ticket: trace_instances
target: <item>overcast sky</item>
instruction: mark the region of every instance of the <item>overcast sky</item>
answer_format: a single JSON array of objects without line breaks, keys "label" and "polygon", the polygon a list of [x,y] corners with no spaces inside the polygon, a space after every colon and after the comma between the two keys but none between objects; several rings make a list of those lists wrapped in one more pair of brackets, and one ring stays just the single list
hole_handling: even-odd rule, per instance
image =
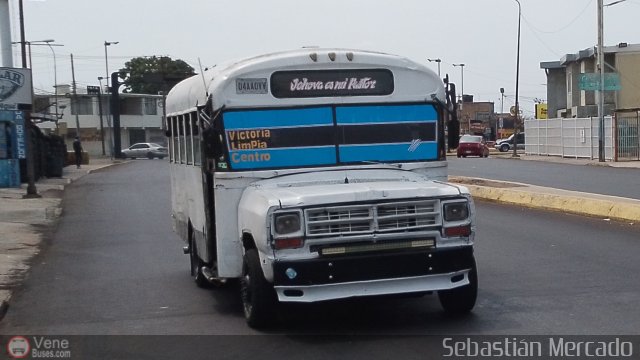
[{"label": "overcast sky", "polygon": [[[116,71],[133,57],[159,55],[184,60],[199,71],[198,58],[204,68],[232,59],[307,46],[353,48],[381,51],[401,55],[429,65],[436,71],[436,62],[430,63],[426,59],[441,58],[441,74],[449,73],[452,81],[461,85],[461,68],[451,64],[464,63],[464,93],[474,95],[475,101],[493,101],[500,112],[500,87],[506,88],[505,110],[514,102],[515,89],[518,15],[518,6],[515,0],[237,0],[24,0],[26,41],[53,39],[64,47],[55,47],[58,84],[72,83],[70,53],[74,55],[76,80],[79,85],[98,85],[97,76],[105,76],[104,41],[119,41],[108,48],[109,71]],[[520,101],[525,115],[533,114],[534,98],[546,99],[545,76],[539,62],[559,60],[563,55],[597,45],[597,0],[520,0],[522,6],[520,84]],[[605,45],[614,45],[621,42],[640,43],[640,32],[637,25],[640,13],[640,0],[629,1],[605,8]],[[32,46],[35,92],[53,92],[53,54],[47,46]],[[19,42],[18,0],[10,0],[12,12],[12,39]],[[14,66],[20,66],[19,46],[14,46]]]}]

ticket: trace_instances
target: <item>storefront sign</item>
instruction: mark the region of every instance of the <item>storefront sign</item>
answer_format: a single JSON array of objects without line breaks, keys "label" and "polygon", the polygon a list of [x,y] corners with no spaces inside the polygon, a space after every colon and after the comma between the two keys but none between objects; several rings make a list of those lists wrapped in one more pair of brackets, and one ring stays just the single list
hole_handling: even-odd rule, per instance
[{"label": "storefront sign", "polygon": [[32,105],[31,73],[30,69],[18,68],[12,68],[0,67],[0,110],[11,110],[18,109],[18,105]]},{"label": "storefront sign", "polygon": [[391,70],[377,69],[363,70],[355,69],[353,70],[328,70],[306,71],[284,71],[274,73],[271,77],[271,90],[274,97],[279,98],[295,98],[341,96],[373,96],[388,95],[394,92],[394,79]]}]

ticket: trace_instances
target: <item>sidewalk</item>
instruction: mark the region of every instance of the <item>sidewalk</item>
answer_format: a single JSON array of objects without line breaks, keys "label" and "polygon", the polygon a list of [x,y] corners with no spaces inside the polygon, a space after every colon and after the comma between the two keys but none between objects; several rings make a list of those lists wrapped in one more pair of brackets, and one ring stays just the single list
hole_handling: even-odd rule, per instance
[{"label": "sidewalk", "polygon": [[[32,258],[38,253],[45,231],[53,226],[62,213],[62,199],[65,187],[79,178],[99,169],[123,162],[106,159],[92,159],[90,165],[83,165],[81,169],[70,166],[64,168],[62,178],[42,179],[36,183],[37,191],[43,198],[31,199],[21,198],[26,192],[26,186],[14,189],[0,189],[0,321],[9,304],[12,289],[19,285],[28,271]],[[452,176],[449,181],[467,186],[475,198],[548,210],[574,213],[611,219],[617,219],[640,224],[640,200],[563,190],[517,183],[474,178]],[[616,163],[600,163],[596,160],[586,160],[522,155],[519,159],[523,161],[546,161],[577,165],[592,165],[640,168],[640,162]],[[492,157],[511,158],[511,154],[501,153],[499,155],[492,153]]]},{"label": "sidewalk", "polygon": [[495,158],[514,159],[532,161],[540,161],[558,163],[573,165],[580,165],[601,166],[621,168],[631,168],[640,169],[640,161],[623,161],[615,162],[609,161],[601,162],[597,159],[576,158],[570,157],[551,156],[537,155],[526,155],[522,150],[518,151],[519,158],[512,158],[512,151],[506,152],[500,152],[496,150],[492,150],[489,156]]},{"label": "sidewalk", "polygon": [[99,158],[90,160],[91,164],[84,165],[78,170],[74,165],[63,168],[63,178],[43,178],[36,182],[36,189],[41,198],[23,199],[26,192],[26,183],[20,188],[0,188],[0,320],[5,312],[11,297],[11,289],[19,285],[29,269],[32,258],[39,253],[41,243],[45,232],[53,226],[62,213],[62,199],[65,187],[79,178],[99,169],[122,162]]},{"label": "sidewalk", "polygon": [[[640,200],[611,196],[564,190],[519,183],[476,178],[450,176],[449,181],[467,186],[474,198],[547,210],[557,211],[619,220],[636,223],[640,223]],[[596,159],[581,159],[552,156],[526,155],[520,150],[518,158],[512,158],[512,152],[504,152],[492,151],[489,157],[527,161],[538,161],[558,163],[569,165],[600,166],[635,169],[640,169],[640,161],[612,162],[600,162]]]}]

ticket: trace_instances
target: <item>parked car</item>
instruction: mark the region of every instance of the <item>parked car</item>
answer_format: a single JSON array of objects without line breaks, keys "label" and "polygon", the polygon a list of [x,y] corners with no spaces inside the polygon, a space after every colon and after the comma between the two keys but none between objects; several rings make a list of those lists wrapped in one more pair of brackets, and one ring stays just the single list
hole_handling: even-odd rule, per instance
[{"label": "parked car", "polygon": [[463,135],[459,141],[459,145],[457,149],[457,158],[463,157],[472,156],[486,157],[485,158],[489,156],[489,149],[484,140],[482,136],[470,135]]},{"label": "parked car", "polygon": [[161,145],[154,143],[137,143],[130,146],[129,148],[121,150],[122,156],[125,158],[130,158],[132,159],[145,157],[150,159],[157,158],[162,159],[166,156],[168,156],[168,152],[167,148]]},{"label": "parked car", "polygon": [[[513,134],[505,139],[498,139],[493,147],[497,149],[502,152],[505,152],[513,149]],[[524,150],[525,146],[525,133],[521,132],[517,134],[517,148]]]}]

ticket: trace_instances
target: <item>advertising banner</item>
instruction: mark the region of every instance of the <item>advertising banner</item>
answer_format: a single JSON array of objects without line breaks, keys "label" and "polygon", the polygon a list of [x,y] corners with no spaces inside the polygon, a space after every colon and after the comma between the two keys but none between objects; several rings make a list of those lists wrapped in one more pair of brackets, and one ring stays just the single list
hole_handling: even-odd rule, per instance
[{"label": "advertising banner", "polygon": [[11,148],[6,150],[15,155],[11,158],[26,159],[26,140],[25,113],[21,111],[14,111],[0,110],[0,121],[5,123],[5,134],[8,143]]},{"label": "advertising banner", "polygon": [[548,105],[545,103],[540,103],[535,105],[536,113],[536,119],[548,119],[547,111]]}]

